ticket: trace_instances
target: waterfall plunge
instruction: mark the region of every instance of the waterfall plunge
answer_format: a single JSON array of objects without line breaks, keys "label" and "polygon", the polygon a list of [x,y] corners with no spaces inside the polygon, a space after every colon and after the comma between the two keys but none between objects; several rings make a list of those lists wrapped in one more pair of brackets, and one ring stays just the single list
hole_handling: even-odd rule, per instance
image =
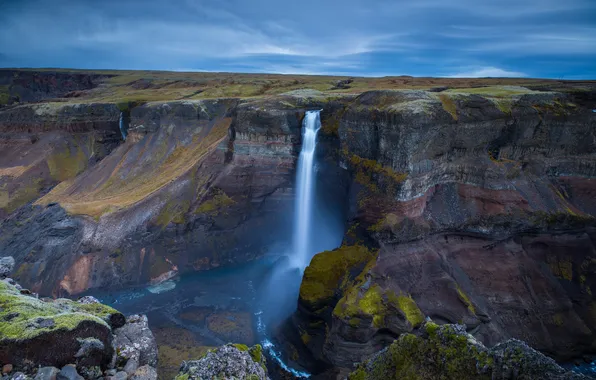
[{"label": "waterfall plunge", "polygon": [[[293,228],[291,240],[292,244],[286,260],[280,260],[276,267],[271,272],[266,280],[259,304],[259,308],[255,315],[257,323],[257,330],[261,338],[261,343],[264,349],[277,364],[297,378],[309,378],[310,374],[299,369],[291,368],[284,360],[283,354],[268,337],[268,326],[284,320],[296,309],[298,295],[303,272],[310,262],[312,257],[318,252],[335,248],[340,244],[344,233],[343,214],[337,206],[333,207],[333,201],[320,202],[321,194],[316,194],[317,183],[315,170],[316,140],[318,132],[321,127],[320,110],[306,112],[303,122],[302,131],[302,146],[297,165],[295,192],[296,196]],[[342,200],[345,196],[340,192],[336,195]]]},{"label": "waterfall plunge", "polygon": [[316,140],[317,134],[321,126],[320,111],[307,111],[303,123],[303,135],[301,152],[299,157],[296,184],[297,190],[295,220],[293,239],[293,244],[294,252],[292,256],[292,261],[294,265],[302,270],[309,264],[312,253],[310,247],[311,240],[313,205],[315,187],[314,174],[314,159],[316,147]]}]

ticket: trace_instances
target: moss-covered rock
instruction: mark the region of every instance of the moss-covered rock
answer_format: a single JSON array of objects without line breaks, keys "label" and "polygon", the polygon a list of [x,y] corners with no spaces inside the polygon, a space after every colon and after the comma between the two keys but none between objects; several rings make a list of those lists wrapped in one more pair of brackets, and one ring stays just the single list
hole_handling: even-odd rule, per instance
[{"label": "moss-covered rock", "polygon": [[311,262],[305,271],[302,283],[300,289],[300,301],[307,305],[314,310],[318,309],[329,303],[341,290],[346,285],[351,273],[355,271],[359,273],[364,265],[371,260],[376,257],[377,252],[369,250],[366,246],[359,245],[343,246],[335,250],[322,252],[314,256]]},{"label": "moss-covered rock", "polygon": [[59,367],[75,361],[75,357],[82,347],[83,342],[89,338],[97,340],[105,349],[95,352],[89,357],[79,359],[85,361],[85,365],[105,365],[111,358],[112,327],[120,327],[125,319],[119,312],[107,306],[97,303],[81,303],[64,299],[45,302],[33,296],[24,294],[14,285],[2,280],[0,284],[0,363],[13,363],[17,368],[27,362],[31,362],[37,365],[49,365]]},{"label": "moss-covered rock", "polygon": [[248,346],[240,344],[228,344],[208,352],[199,360],[184,362],[181,366],[179,374],[174,378],[177,380],[210,379],[242,379],[259,380],[268,379],[264,356],[260,345],[256,345],[250,348]]},{"label": "moss-covered rock", "polygon": [[465,332],[465,327],[460,325],[439,325],[427,321],[420,335],[403,334],[388,347],[360,366],[348,376],[350,380],[382,379],[431,380],[436,379],[531,379],[536,380],[559,379],[582,379],[586,377],[571,372],[567,372],[551,359],[536,351],[521,341],[513,339],[489,349]]}]

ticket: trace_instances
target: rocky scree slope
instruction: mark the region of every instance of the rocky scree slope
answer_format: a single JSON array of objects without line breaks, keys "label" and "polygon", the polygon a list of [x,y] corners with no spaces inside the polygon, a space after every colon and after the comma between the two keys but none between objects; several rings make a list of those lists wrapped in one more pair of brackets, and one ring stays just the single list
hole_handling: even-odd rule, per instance
[{"label": "rocky scree slope", "polygon": [[427,316],[439,323],[461,323],[484,344],[491,345],[512,337],[524,340],[537,349],[564,361],[594,351],[594,265],[596,257],[594,234],[596,141],[596,117],[589,95],[536,92],[517,88],[494,94],[475,94],[451,91],[436,94],[420,91],[373,92],[362,94],[344,109],[338,125],[344,165],[352,172],[350,223],[341,248],[316,255],[304,274],[297,313],[292,318],[286,337],[306,358],[313,357],[329,365],[347,368],[377,352],[402,334],[418,330]]}]

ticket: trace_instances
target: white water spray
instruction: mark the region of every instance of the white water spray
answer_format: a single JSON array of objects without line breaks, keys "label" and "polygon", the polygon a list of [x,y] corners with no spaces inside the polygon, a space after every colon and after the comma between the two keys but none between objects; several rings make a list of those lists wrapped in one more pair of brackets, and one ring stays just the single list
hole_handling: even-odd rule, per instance
[{"label": "white water spray", "polygon": [[292,260],[294,265],[302,270],[307,266],[310,261],[312,253],[310,248],[312,225],[313,203],[315,187],[314,178],[314,159],[316,147],[316,140],[317,134],[321,126],[320,111],[307,111],[303,121],[303,135],[301,152],[299,157],[296,184],[297,190],[295,220],[293,239],[294,254],[292,256]]}]

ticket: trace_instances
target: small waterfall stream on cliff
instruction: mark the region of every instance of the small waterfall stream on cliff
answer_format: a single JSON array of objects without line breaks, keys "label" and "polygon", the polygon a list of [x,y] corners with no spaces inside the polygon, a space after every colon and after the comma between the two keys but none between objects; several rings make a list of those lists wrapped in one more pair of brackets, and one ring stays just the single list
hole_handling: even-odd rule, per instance
[{"label": "small waterfall stream on cliff", "polygon": [[128,127],[126,122],[126,118],[124,112],[120,112],[119,123],[119,129],[120,129],[123,140],[126,140],[127,135],[127,131]]}]

